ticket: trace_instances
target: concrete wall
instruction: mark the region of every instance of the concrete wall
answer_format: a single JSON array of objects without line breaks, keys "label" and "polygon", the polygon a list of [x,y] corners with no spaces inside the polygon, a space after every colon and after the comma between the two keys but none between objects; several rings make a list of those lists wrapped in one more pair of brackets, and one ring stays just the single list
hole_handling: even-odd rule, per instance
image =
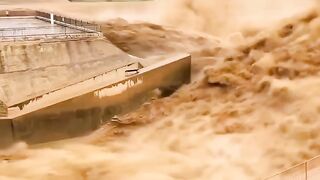
[{"label": "concrete wall", "polygon": [[[99,88],[93,91],[87,92],[82,95],[63,101],[48,107],[32,111],[16,117],[12,115],[8,118],[2,118],[3,126],[0,122],[0,132],[3,132],[0,141],[1,146],[7,145],[15,141],[22,140],[31,143],[38,143],[83,135],[96,129],[105,122],[115,115],[126,113],[138,107],[149,98],[153,91],[158,88],[163,89],[174,89],[185,83],[189,83],[190,79],[191,63],[191,56],[176,56],[179,60],[175,61],[171,59],[166,60],[140,70],[139,74],[125,78],[116,83],[107,85],[103,88]],[[124,89],[120,88],[129,83],[132,84]],[[12,128],[11,131],[2,131],[1,128],[6,129]],[[112,92],[113,88],[115,88],[116,92]],[[8,122],[11,122],[9,127]]]},{"label": "concrete wall", "polygon": [[81,40],[54,42],[44,42],[4,43],[0,44],[0,99],[9,106],[17,104],[27,100],[66,86],[75,83],[79,82],[111,70],[137,61],[107,41],[102,39],[96,39],[94,40]]}]

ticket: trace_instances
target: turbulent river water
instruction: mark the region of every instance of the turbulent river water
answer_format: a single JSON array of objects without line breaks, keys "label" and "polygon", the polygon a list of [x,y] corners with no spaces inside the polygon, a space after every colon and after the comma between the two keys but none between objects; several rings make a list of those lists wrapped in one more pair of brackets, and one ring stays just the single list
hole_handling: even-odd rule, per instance
[{"label": "turbulent river water", "polygon": [[[156,6],[160,15],[153,19],[148,9],[143,12],[149,18],[137,17],[140,22],[128,22],[122,19],[116,19],[104,23],[103,28],[104,35],[116,45],[128,53],[151,60],[160,59],[161,56],[178,52],[190,52],[193,56],[193,82],[183,87],[170,97],[153,101],[144,105],[138,110],[120,118],[119,123],[106,126],[86,137],[55,144],[33,147],[20,143],[7,150],[0,151],[0,179],[68,179],[157,180],[254,179],[260,179],[320,154],[320,137],[318,132],[320,127],[320,60],[320,18],[318,8],[314,1],[301,1],[289,0],[283,1],[249,0],[211,1],[202,0],[198,1],[176,0],[171,7],[165,8],[163,3],[146,5],[145,9]],[[79,11],[84,5],[73,6],[74,13],[87,14]],[[144,22],[149,20],[154,23],[167,24],[162,26]],[[54,6],[57,10],[64,5],[59,4]],[[33,5],[34,9],[41,5]]]}]

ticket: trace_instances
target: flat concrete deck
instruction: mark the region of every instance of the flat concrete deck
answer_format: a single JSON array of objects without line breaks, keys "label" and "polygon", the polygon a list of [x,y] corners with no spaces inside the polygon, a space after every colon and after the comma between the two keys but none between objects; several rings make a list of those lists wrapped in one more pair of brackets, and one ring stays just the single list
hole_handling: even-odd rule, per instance
[{"label": "flat concrete deck", "polygon": [[63,26],[56,24],[53,25],[46,21],[41,20],[31,16],[29,17],[1,17],[0,20],[0,36],[4,37],[27,36],[47,35],[64,34],[72,34],[81,33],[84,31],[82,31],[68,27]]}]

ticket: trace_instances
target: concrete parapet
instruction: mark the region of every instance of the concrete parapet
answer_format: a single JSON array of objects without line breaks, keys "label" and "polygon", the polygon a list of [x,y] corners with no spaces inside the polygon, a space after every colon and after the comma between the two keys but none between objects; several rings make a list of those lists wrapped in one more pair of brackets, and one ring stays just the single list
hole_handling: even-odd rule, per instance
[{"label": "concrete parapet", "polygon": [[4,17],[19,16],[36,16],[38,14],[37,11],[22,9],[18,9],[14,10],[1,10],[0,13],[0,17]]}]

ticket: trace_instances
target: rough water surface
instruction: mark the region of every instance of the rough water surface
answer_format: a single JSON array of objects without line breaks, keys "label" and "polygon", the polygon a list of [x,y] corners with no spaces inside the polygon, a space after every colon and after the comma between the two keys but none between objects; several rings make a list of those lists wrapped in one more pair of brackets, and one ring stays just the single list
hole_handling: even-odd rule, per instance
[{"label": "rough water surface", "polygon": [[21,143],[7,150],[0,151],[0,179],[8,180],[15,179],[79,179],[148,180],[174,180],[233,179],[246,180],[263,178],[320,154],[320,137],[318,131],[320,127],[320,68],[319,64],[320,50],[320,18],[318,10],[314,10],[302,16],[294,17],[268,29],[244,36],[238,33],[229,37],[227,42],[205,36],[186,33],[147,23],[131,23],[118,19],[105,24],[104,34],[115,44],[125,51],[141,57],[161,56],[170,53],[185,51],[193,54],[193,63],[198,69],[192,73],[199,76],[190,84],[183,87],[170,97],[155,100],[145,104],[136,111],[119,118],[119,122],[109,124],[87,137],[55,144],[31,147]]}]

